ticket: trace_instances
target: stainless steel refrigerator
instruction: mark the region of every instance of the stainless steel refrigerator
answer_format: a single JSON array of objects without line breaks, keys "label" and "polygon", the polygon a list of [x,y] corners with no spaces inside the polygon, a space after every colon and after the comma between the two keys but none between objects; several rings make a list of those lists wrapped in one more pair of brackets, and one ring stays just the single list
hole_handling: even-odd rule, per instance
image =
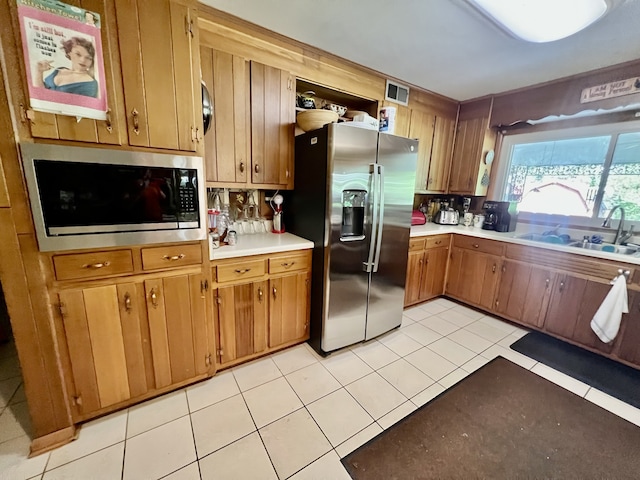
[{"label": "stainless steel refrigerator", "polygon": [[343,124],[334,124],[296,137],[295,152],[295,190],[289,193],[285,202],[285,227],[291,232],[314,242],[311,294],[311,345],[322,354],[375,337],[401,324],[418,146],[418,141]]}]

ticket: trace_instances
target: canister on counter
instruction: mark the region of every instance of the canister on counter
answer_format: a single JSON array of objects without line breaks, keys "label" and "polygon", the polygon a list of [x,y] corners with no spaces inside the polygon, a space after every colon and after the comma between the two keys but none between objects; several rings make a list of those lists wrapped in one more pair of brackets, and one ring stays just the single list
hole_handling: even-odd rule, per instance
[{"label": "canister on counter", "polygon": [[209,233],[209,240],[210,248],[212,249],[216,249],[220,247],[220,237],[217,231],[215,230]]},{"label": "canister on counter", "polygon": [[235,230],[229,230],[227,234],[227,241],[229,246],[231,246],[236,245],[237,241],[237,234]]}]

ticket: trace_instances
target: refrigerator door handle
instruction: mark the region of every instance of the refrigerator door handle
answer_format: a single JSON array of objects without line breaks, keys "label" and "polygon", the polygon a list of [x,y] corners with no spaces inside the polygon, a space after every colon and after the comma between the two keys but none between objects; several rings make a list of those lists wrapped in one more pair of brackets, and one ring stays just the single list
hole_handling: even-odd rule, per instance
[{"label": "refrigerator door handle", "polygon": [[382,237],[384,222],[384,207],[385,203],[384,180],[384,166],[380,165],[377,165],[378,189],[376,195],[379,205],[378,210],[377,233],[375,253],[375,257],[373,267],[373,272],[377,272],[378,270],[381,249]]},{"label": "refrigerator door handle", "polygon": [[374,163],[369,165],[369,172],[371,176],[371,193],[373,210],[371,220],[371,232],[368,256],[367,262],[364,263],[364,270],[367,272],[372,272],[374,264],[376,242],[378,230],[378,210],[379,206],[378,197],[378,192],[379,188],[378,183],[379,178],[378,171],[379,164]]}]

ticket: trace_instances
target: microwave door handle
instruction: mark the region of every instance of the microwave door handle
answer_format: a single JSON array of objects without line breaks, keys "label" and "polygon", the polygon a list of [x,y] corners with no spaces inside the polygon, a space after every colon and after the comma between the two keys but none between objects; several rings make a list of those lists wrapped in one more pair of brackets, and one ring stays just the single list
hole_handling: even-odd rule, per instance
[{"label": "microwave door handle", "polygon": [[367,262],[364,263],[365,271],[370,272],[372,271],[375,254],[375,244],[377,236],[377,230],[378,226],[377,221],[378,217],[377,186],[378,177],[377,172],[378,164],[371,164],[369,165],[371,200],[370,202],[373,210],[371,217],[371,229],[369,249]]},{"label": "microwave door handle", "polygon": [[378,189],[376,195],[379,205],[378,209],[377,234],[375,252],[375,257],[373,267],[373,272],[377,272],[378,270],[379,263],[384,222],[384,207],[385,203],[384,196],[385,198],[384,183],[384,166],[377,164]]}]

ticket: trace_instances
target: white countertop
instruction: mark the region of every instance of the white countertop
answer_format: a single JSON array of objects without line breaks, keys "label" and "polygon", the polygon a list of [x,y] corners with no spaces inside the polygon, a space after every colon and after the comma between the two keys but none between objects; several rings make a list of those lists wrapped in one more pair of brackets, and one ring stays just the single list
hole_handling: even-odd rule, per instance
[{"label": "white countertop", "polygon": [[216,249],[210,249],[210,260],[214,260],[255,255],[281,252],[313,248],[314,244],[310,241],[289,233],[278,234],[270,233],[261,233],[257,234],[246,234],[237,236],[237,244],[233,246],[223,245]]},{"label": "white countertop", "polygon": [[413,237],[452,233],[501,241],[511,243],[541,248],[563,252],[623,262],[631,264],[640,265],[640,256],[626,255],[614,253],[583,249],[560,244],[554,244],[515,238],[516,236],[528,233],[540,233],[520,226],[513,232],[506,232],[502,233],[474,227],[468,227],[461,225],[440,225],[432,223],[428,223],[424,225],[412,226],[410,236]]}]

